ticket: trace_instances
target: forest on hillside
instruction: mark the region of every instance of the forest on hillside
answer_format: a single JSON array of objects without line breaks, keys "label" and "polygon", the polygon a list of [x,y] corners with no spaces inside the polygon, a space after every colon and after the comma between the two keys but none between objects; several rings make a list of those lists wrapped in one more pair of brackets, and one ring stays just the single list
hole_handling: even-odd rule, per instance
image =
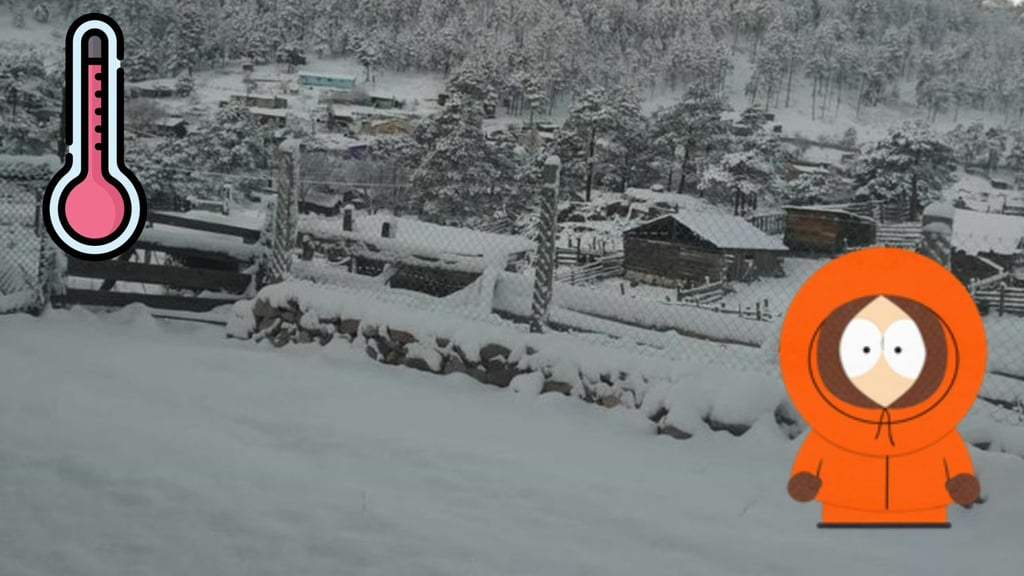
[{"label": "forest on hillside", "polygon": [[217,66],[227,59],[250,58],[272,62],[282,51],[301,50],[310,54],[356,56],[370,75],[374,69],[439,71],[447,75],[468,67],[485,76],[496,94],[536,106],[579,95],[595,86],[623,85],[638,90],[694,85],[720,87],[738,49],[748,55],[755,69],[746,90],[752,101],[771,107],[786,104],[794,77],[805,77],[813,83],[815,114],[823,114],[843,100],[870,107],[900,96],[936,114],[956,114],[960,108],[982,108],[1018,116],[1024,113],[1024,13],[1006,0],[378,0],[223,0],[219,2],[135,0],[8,0],[16,16],[24,19],[40,5],[51,19],[95,10],[113,15],[125,27],[130,61],[126,67],[135,78],[164,77]]},{"label": "forest on hillside", "polygon": [[[174,77],[188,91],[193,73],[224,67],[229,61],[280,62],[299,52],[309,58],[344,56],[358,59],[366,74],[428,71],[445,75],[452,103],[418,125],[413,136],[377,139],[371,145],[374,158],[408,174],[408,197],[395,196],[398,206],[423,216],[469,222],[524,214],[534,204],[539,168],[550,153],[562,157],[564,188],[585,200],[595,188],[614,190],[658,184],[751,209],[776,203],[821,200],[827,194],[936,197],[951,181],[952,162],[1024,172],[1024,137],[1015,129],[1024,114],[1024,11],[1007,3],[960,0],[393,0],[224,0],[220,2],[133,0],[8,0],[16,27],[31,18],[56,25],[83,12],[98,11],[113,15],[126,31],[126,71],[133,80]],[[913,102],[927,118],[983,109],[1006,126],[968,125],[940,135],[925,125],[896,126],[887,139],[869,145],[850,180],[812,174],[790,181],[781,178],[785,165],[797,152],[783,145],[761,118],[746,112],[750,133],[736,136],[724,92],[728,73],[741,58],[752,65],[745,92],[751,109],[787,107],[797,78],[812,96],[800,101],[810,119],[834,115],[842,104],[867,107]],[[128,151],[154,197],[181,195],[212,187],[202,173],[257,175],[241,182],[243,186],[269,177],[273,134],[253,121],[245,109],[217,109],[186,138],[138,142]],[[47,54],[38,46],[0,42],[0,91],[8,100],[0,153],[51,153],[58,141],[62,74],[58,54]],[[525,143],[517,133],[485,131],[485,107],[501,103],[511,115],[532,118],[559,105],[568,110],[567,120],[549,141]],[[640,105],[650,94],[668,90],[680,95],[669,106],[650,114]],[[843,137],[847,146],[861,145],[852,131]]]}]

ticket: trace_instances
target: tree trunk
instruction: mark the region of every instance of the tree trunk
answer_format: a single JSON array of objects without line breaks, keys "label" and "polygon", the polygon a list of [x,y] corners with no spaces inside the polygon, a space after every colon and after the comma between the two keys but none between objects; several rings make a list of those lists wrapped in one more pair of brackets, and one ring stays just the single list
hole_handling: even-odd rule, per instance
[{"label": "tree trunk", "polygon": [[690,146],[688,145],[684,148],[684,152],[680,174],[680,179],[678,191],[679,194],[683,194],[686,178],[686,171],[688,166],[690,154]]},{"label": "tree trunk", "polygon": [[592,128],[589,144],[587,164],[588,170],[586,181],[585,198],[588,203],[591,201],[592,194],[593,176],[594,169],[593,164],[593,160],[596,143],[596,128]]},{"label": "tree trunk", "polygon": [[813,80],[812,91],[812,121],[816,120],[816,103],[817,97],[818,79],[816,75]]},{"label": "tree trunk", "polygon": [[791,95],[792,83],[794,71],[795,66],[791,62],[790,64],[788,75],[787,87],[786,98],[786,108],[790,107],[790,99]]}]

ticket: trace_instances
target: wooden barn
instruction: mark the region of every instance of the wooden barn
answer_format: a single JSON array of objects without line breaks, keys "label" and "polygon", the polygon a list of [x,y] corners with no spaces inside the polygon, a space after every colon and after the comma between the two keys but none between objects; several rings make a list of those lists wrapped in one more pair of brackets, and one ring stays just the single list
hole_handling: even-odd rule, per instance
[{"label": "wooden barn", "polygon": [[234,94],[229,96],[228,101],[222,101],[221,106],[225,106],[229,103],[237,103],[249,107],[268,109],[284,109],[288,107],[288,100],[283,97],[270,95],[250,94]]},{"label": "wooden barn", "polygon": [[842,252],[846,247],[870,246],[876,242],[876,222],[872,219],[837,207],[823,206],[811,206],[799,207],[785,207],[786,215],[786,223],[784,237],[784,244],[791,249],[800,251],[833,254]]},{"label": "wooden barn", "polygon": [[765,275],[774,275],[781,267],[781,256],[788,250],[779,238],[767,235],[742,218],[715,211],[671,213],[624,232],[624,268],[626,277],[637,282],[672,287],[695,285],[724,280],[749,281]]}]

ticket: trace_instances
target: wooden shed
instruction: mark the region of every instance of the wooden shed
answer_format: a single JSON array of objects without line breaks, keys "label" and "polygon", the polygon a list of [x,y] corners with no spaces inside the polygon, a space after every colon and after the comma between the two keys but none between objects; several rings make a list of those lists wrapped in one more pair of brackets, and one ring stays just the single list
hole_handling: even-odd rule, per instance
[{"label": "wooden shed", "polygon": [[235,103],[250,107],[268,109],[284,109],[288,107],[288,100],[283,97],[271,95],[251,94],[233,94],[229,96],[228,100],[221,103],[222,107],[230,103]]},{"label": "wooden shed", "polygon": [[786,223],[784,237],[784,244],[791,249],[800,251],[833,254],[843,251],[845,247],[869,246],[875,243],[877,225],[873,219],[834,207],[822,206],[799,207],[785,207],[786,215]]},{"label": "wooden shed", "polygon": [[775,274],[781,267],[781,255],[788,250],[779,238],[767,235],[742,218],[715,211],[671,213],[624,232],[624,270],[627,278],[643,283],[674,287],[726,280],[750,281],[759,276]]}]

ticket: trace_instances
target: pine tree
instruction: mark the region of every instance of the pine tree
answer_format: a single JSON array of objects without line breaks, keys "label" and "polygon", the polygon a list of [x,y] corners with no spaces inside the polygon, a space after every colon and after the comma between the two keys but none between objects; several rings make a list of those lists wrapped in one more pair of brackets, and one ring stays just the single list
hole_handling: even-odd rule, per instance
[{"label": "pine tree", "polygon": [[460,95],[454,95],[438,115],[428,123],[434,126],[421,130],[418,135],[426,149],[425,155],[413,174],[410,184],[416,195],[413,200],[415,210],[423,217],[431,220],[454,221],[464,224],[489,219],[502,208],[509,181],[503,180],[500,159],[496,157],[496,149],[484,135],[482,104],[470,100],[464,101]]},{"label": "pine tree", "polygon": [[596,178],[602,177],[619,190],[624,190],[637,175],[641,181],[648,176],[637,173],[646,154],[645,120],[640,111],[639,104],[635,96],[627,91],[595,89],[587,92],[578,100],[566,121],[556,135],[554,149],[562,160],[562,180],[567,189],[583,190],[585,199],[590,201]]},{"label": "pine tree", "polygon": [[176,72],[195,70],[205,63],[205,49],[208,36],[208,23],[204,18],[201,6],[197,0],[185,0],[179,3],[171,34],[171,44],[173,48],[173,57],[170,63],[170,70]]},{"label": "pine tree", "polygon": [[670,160],[679,159],[681,174],[678,187],[679,194],[684,191],[691,175],[701,176],[695,165],[698,161],[712,156],[717,152],[723,152],[729,137],[729,124],[722,116],[728,109],[725,103],[720,99],[700,90],[693,90],[680,102],[670,108],[659,111],[652,120],[652,134],[653,146],[661,158]]},{"label": "pine tree", "polygon": [[43,55],[39,50],[23,45],[0,45],[0,126],[0,153],[31,154],[41,154],[54,151],[58,143],[60,128],[60,113],[63,96],[63,74],[59,70],[47,68]]},{"label": "pine tree", "polygon": [[736,214],[745,214],[759,206],[774,205],[789,194],[788,186],[780,176],[786,157],[777,136],[762,129],[758,129],[748,136],[734,141],[733,150],[722,155],[720,159],[706,169],[698,186],[698,190],[713,203],[724,205],[733,205]]},{"label": "pine tree", "polygon": [[925,204],[939,199],[943,190],[954,181],[954,164],[952,150],[930,131],[927,126],[919,122],[907,122],[891,130],[887,138],[870,145],[855,170],[854,178],[857,189],[862,193],[881,199],[898,199],[908,202],[911,209],[911,217],[915,218]]}]

